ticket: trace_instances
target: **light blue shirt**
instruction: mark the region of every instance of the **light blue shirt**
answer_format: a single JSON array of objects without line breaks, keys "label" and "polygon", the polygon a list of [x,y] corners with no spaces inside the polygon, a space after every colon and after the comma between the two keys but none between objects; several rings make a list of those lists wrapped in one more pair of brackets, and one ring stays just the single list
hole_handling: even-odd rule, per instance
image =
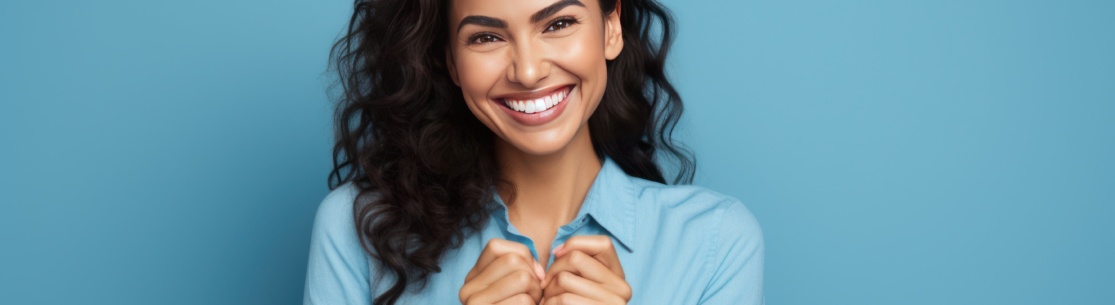
[{"label": "light blue shirt", "polygon": [[[578,214],[571,223],[561,226],[551,248],[576,235],[605,235],[611,237],[632,292],[631,304],[721,304],[744,305],[764,303],[763,285],[764,241],[758,222],[746,207],[736,199],[701,187],[665,185],[630,176],[607,157]],[[337,304],[370,304],[372,299],[390,287],[395,278],[390,272],[381,272],[380,267],[363,251],[354,229],[352,207],[357,190],[349,183],[332,191],[322,202],[317,212],[311,240],[304,304],[330,305]],[[509,223],[505,204],[496,195],[492,203],[490,219],[482,229],[468,237],[459,248],[448,250],[441,260],[441,272],[431,274],[429,284],[421,291],[415,291],[417,285],[411,283],[398,304],[459,304],[458,291],[489,239],[498,238],[523,243],[537,256],[532,241]]]}]

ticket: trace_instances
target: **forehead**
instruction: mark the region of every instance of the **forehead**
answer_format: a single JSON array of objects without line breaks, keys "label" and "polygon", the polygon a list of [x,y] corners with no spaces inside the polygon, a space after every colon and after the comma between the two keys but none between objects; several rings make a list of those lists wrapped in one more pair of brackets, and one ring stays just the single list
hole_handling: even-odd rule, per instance
[{"label": "forehead", "polygon": [[[467,16],[484,16],[502,19],[512,23],[521,22],[528,22],[531,15],[563,0],[451,0],[450,18],[451,24],[454,24]],[[585,6],[590,12],[599,10],[598,0],[577,0]],[[579,6],[571,5],[567,7],[581,8]]]}]

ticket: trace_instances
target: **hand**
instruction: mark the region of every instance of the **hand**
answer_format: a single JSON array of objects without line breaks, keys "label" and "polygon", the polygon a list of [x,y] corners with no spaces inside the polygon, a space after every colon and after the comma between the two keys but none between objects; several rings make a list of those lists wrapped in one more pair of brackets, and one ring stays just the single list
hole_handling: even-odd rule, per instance
[{"label": "hand", "polygon": [[541,279],[544,274],[542,266],[534,260],[530,251],[525,245],[501,239],[490,239],[474,266],[466,276],[465,281],[459,293],[459,297],[462,304],[501,304],[537,304],[542,297]]},{"label": "hand", "polygon": [[596,235],[594,236],[575,236],[570,238],[562,245],[554,249],[555,260],[546,273],[542,284],[544,288],[541,305],[567,304],[626,304],[632,296],[632,290],[626,281],[623,270],[610,238],[606,236]]}]

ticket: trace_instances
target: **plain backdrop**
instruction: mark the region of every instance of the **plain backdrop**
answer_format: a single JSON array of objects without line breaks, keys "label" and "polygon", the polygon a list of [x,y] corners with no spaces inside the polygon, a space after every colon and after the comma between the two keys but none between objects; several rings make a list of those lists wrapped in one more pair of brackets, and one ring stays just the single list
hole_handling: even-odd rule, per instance
[{"label": "plain backdrop", "polygon": [[[725,1],[670,0],[680,31],[669,68],[688,106],[678,137],[696,151],[700,165],[696,183],[742,199],[760,220],[767,240],[766,291],[769,304],[1110,304],[1115,286],[1115,207],[1115,6],[1109,1],[975,1],[971,0]],[[348,21],[350,1],[231,0],[163,1],[143,0],[51,1],[0,1],[0,304],[297,304],[301,302],[309,233],[315,208],[325,194],[331,147],[328,48]]]}]

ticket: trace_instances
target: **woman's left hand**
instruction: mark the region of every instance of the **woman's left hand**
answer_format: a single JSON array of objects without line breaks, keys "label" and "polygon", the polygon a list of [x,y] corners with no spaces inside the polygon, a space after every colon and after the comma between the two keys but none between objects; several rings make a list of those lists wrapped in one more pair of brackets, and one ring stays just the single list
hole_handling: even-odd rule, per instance
[{"label": "woman's left hand", "polygon": [[632,291],[625,279],[624,273],[610,237],[599,235],[592,236],[575,236],[570,238],[562,245],[554,249],[555,261],[547,271],[543,280],[543,295],[541,305],[567,304],[626,304],[632,296]]}]

